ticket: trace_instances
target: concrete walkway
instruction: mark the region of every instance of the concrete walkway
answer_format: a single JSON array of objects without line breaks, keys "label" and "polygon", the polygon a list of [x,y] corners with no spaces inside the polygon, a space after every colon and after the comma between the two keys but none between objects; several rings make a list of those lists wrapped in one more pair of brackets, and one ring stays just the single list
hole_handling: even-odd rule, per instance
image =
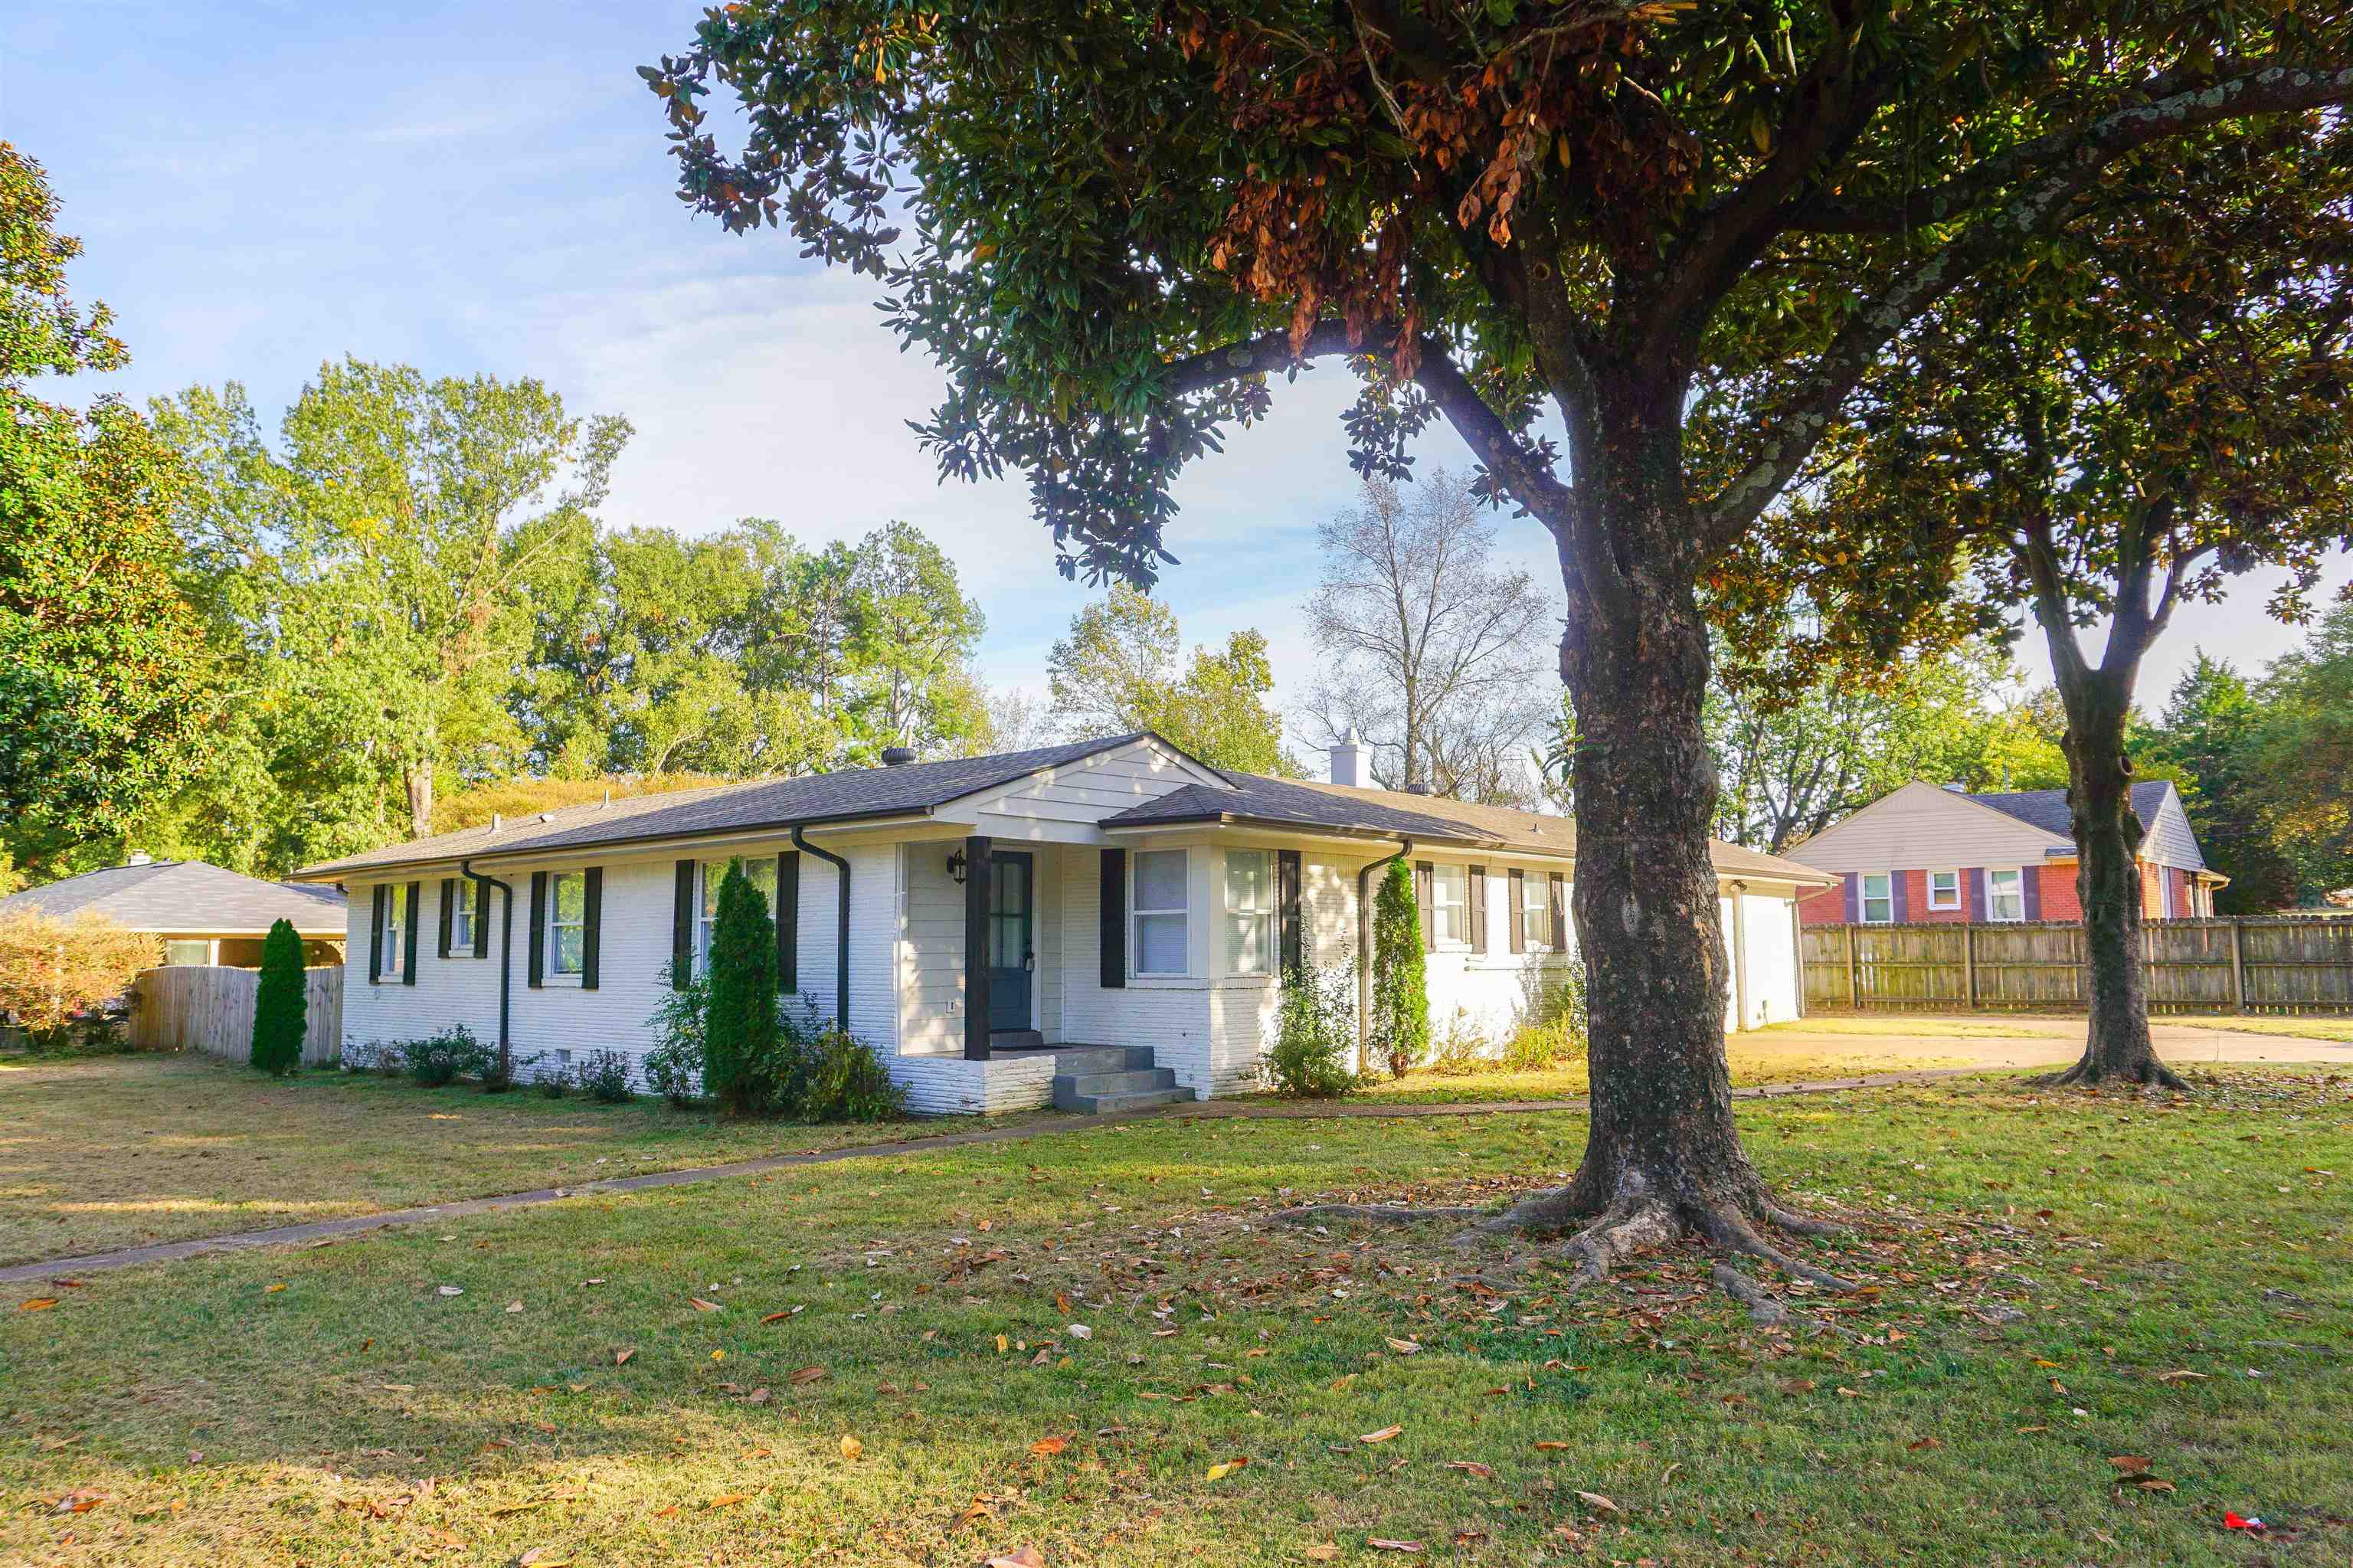
[{"label": "concrete walkway", "polygon": [[[1588,1102],[1579,1099],[1386,1105],[1374,1101],[1306,1102],[1215,1100],[1097,1116],[1026,1119],[975,1131],[689,1168],[379,1213],[20,1264],[0,1268],[0,1285],[69,1277],[212,1254],[322,1242],[390,1227],[442,1222],[576,1198],[635,1192],[816,1165],[920,1154],[960,1147],[1018,1141],[1154,1119],[1247,1119],[1403,1118],[1584,1111]],[[1736,1100],[1920,1084],[1973,1074],[1975,1068],[1946,1068],[1737,1088]]]}]

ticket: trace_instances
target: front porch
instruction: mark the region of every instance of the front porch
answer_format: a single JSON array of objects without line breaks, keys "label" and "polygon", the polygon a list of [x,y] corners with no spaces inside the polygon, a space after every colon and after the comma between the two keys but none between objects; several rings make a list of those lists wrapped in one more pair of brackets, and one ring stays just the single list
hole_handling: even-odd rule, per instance
[{"label": "front porch", "polygon": [[991,1049],[990,1062],[1052,1063],[1051,1097],[1056,1108],[1089,1114],[1133,1110],[1159,1105],[1193,1101],[1198,1097],[1193,1088],[1178,1086],[1174,1069],[1158,1065],[1151,1047],[1071,1044],[1053,1045],[1034,1044]]}]

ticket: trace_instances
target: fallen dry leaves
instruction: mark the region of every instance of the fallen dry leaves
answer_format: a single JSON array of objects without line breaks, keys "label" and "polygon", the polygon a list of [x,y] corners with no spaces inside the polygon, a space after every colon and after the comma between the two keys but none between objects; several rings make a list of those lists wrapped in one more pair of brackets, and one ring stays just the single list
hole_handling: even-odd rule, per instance
[{"label": "fallen dry leaves", "polygon": [[1357,1439],[1364,1445],[1376,1445],[1388,1442],[1401,1435],[1404,1428],[1398,1425],[1392,1425],[1374,1432],[1363,1435]]},{"label": "fallen dry leaves", "polygon": [[856,1436],[845,1434],[839,1440],[839,1447],[842,1457],[846,1460],[857,1460],[862,1454],[862,1443]]},{"label": "fallen dry leaves", "polygon": [[1032,1443],[1029,1450],[1032,1455],[1039,1457],[1053,1457],[1065,1451],[1069,1446],[1069,1439],[1061,1436],[1050,1436]]}]

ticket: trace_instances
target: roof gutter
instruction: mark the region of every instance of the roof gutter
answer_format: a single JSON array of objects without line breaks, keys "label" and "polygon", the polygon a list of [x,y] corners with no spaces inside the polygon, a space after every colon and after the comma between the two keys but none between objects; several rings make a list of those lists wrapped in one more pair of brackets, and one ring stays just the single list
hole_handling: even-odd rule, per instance
[{"label": "roof gutter", "polygon": [[789,833],[794,846],[831,863],[837,870],[838,883],[837,979],[837,1026],[845,1033],[849,1033],[849,943],[851,918],[851,870],[847,859],[807,842],[804,826],[796,823]]},{"label": "roof gutter", "polygon": [[1358,969],[1356,992],[1358,1068],[1363,1069],[1365,1053],[1369,1044],[1372,962],[1372,910],[1369,888],[1372,874],[1401,861],[1416,847],[1411,838],[1398,838],[1399,848],[1393,854],[1358,868],[1356,881],[1356,906],[1358,934]]},{"label": "roof gutter", "polygon": [[[489,850],[483,858],[512,867],[612,859],[611,850],[658,856],[666,844],[704,849],[788,837],[794,830],[780,822],[752,828],[712,829],[700,833],[667,833],[540,847],[520,846],[511,851]],[[324,884],[415,875],[438,867],[460,865],[475,857],[465,851],[407,861],[386,861],[354,866],[331,864],[290,873],[288,880]],[[937,821],[931,812],[894,811],[889,814],[829,819],[805,825],[818,832],[858,832],[901,825],[919,825]]]}]

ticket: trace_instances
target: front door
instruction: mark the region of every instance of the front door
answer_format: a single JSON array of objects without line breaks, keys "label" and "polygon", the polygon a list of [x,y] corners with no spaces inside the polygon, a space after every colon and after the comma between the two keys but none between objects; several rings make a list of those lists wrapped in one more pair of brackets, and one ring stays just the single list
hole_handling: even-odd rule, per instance
[{"label": "front door", "polygon": [[1034,965],[1034,856],[1031,853],[998,851],[992,855],[987,940],[989,1022],[992,1032],[1029,1030],[1031,1026]]}]

